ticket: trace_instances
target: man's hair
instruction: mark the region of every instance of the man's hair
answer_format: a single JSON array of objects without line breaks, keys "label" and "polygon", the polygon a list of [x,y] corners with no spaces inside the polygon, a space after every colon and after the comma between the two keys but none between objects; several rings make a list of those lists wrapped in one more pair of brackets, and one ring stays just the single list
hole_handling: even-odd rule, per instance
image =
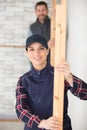
[{"label": "man's hair", "polygon": [[37,2],[35,6],[35,11],[37,7],[37,6],[41,5],[45,5],[45,6],[48,11],[48,6],[46,2],[44,1],[40,1],[38,2]]}]

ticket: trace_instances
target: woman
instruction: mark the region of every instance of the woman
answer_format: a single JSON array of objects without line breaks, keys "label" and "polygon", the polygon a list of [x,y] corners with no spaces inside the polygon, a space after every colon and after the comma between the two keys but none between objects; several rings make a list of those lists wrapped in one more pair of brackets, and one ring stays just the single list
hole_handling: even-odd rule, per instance
[{"label": "woman", "polygon": [[[59,122],[58,118],[53,116],[52,117],[53,105],[53,95],[54,69],[51,65],[47,63],[47,56],[49,52],[47,41],[41,36],[36,34],[31,36],[26,40],[26,53],[28,58],[32,64],[32,69],[19,78],[17,85],[16,92],[16,111],[18,118],[24,122],[25,124],[24,130],[46,130],[44,129],[53,130],[60,130],[60,129],[62,126],[61,122]],[[65,86],[64,91],[64,109],[63,130],[72,130],[71,123],[71,121],[67,113],[68,105],[67,91],[70,90],[72,93],[73,94],[81,99],[86,100],[87,100],[87,84],[83,81],[72,74],[71,74],[69,65],[65,62],[63,61],[56,67],[56,71],[61,72],[63,73],[65,78],[64,85]]]}]

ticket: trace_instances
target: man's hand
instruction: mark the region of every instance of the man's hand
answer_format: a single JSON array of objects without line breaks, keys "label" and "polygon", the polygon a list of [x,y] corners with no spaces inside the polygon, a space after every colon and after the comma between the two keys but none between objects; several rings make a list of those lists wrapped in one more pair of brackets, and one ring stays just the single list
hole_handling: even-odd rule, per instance
[{"label": "man's hand", "polygon": [[50,48],[55,47],[55,39],[50,39],[48,42],[48,47]]}]

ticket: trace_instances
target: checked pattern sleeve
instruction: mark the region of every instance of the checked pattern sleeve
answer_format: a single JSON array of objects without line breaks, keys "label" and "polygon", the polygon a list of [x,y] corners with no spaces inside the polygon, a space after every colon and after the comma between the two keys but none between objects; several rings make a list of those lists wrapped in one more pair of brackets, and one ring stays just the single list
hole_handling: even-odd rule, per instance
[{"label": "checked pattern sleeve", "polygon": [[83,100],[87,100],[87,83],[86,83],[82,80],[74,75],[73,76],[73,87],[70,87],[70,86],[66,80],[66,87],[69,89],[71,89],[69,90],[73,93],[72,94]]},{"label": "checked pattern sleeve", "polygon": [[[19,119],[21,120],[26,124],[27,124],[28,127],[32,128],[33,126],[33,128],[37,127],[41,120],[40,119],[37,115],[34,115],[30,109],[29,105],[29,101],[26,89],[22,86],[22,84],[21,77],[18,81],[16,89],[16,112]],[[44,129],[39,129],[42,130]]]}]

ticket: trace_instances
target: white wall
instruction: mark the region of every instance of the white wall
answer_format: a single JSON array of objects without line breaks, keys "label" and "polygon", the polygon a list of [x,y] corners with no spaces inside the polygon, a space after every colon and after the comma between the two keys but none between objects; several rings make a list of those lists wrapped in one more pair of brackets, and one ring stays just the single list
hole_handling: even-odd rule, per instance
[{"label": "white wall", "polygon": [[[77,76],[84,80],[86,83],[87,81],[87,0],[68,0],[68,17],[69,15],[68,22],[69,23],[68,30],[68,36],[67,55],[67,59],[71,67],[72,73],[73,73]],[[72,122],[73,130],[87,130],[87,101],[84,101],[80,100],[74,96],[69,92],[69,114],[72,120]]]}]

